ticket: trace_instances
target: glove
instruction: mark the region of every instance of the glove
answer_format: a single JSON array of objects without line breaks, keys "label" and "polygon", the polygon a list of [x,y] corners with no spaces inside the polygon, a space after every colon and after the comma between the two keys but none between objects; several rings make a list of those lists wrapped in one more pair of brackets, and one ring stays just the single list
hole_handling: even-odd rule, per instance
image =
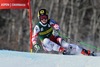
[{"label": "glove", "polygon": [[34,47],[34,48],[36,52],[40,50],[40,48],[39,44],[35,44]]},{"label": "glove", "polygon": [[54,24],[54,26],[53,26],[55,30],[59,30],[60,28],[58,24]]},{"label": "glove", "polygon": [[59,30],[53,30],[53,33],[51,33],[55,36],[59,36],[60,34]]}]

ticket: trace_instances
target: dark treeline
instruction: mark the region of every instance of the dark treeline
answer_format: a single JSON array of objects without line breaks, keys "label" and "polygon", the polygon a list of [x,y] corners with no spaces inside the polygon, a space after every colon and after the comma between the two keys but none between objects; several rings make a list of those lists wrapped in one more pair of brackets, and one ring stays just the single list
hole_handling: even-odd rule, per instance
[{"label": "dark treeline", "polygon": [[[77,43],[78,39],[79,40],[86,42],[86,43],[96,47],[99,48],[100,48],[100,8],[99,3],[100,5],[100,0],[31,0],[32,15],[33,21],[33,27],[38,22],[37,13],[39,9],[44,8],[48,10],[49,12],[49,18],[55,19],[59,24],[61,28],[61,33],[64,37],[65,36],[69,37],[73,39],[72,43],[75,43],[79,45],[81,44]],[[21,9],[19,10],[0,10],[0,49],[18,50],[19,51],[29,51],[29,28],[28,13],[27,9]],[[92,49],[95,50],[97,49]],[[99,49],[98,51],[100,51]]]}]

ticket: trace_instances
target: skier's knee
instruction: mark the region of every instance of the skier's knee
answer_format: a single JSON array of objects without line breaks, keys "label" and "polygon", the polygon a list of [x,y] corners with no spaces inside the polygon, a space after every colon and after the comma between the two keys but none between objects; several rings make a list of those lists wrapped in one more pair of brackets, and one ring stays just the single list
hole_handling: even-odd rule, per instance
[{"label": "skier's knee", "polygon": [[66,48],[68,48],[69,45],[70,44],[65,41],[63,39],[61,45]]},{"label": "skier's knee", "polygon": [[42,43],[45,45],[49,44],[50,40],[47,38],[45,38]]}]

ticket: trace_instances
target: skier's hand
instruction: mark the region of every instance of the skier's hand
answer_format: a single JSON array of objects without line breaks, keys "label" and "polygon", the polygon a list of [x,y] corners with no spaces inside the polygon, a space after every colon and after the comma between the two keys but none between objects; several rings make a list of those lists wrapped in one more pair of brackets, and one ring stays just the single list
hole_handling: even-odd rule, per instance
[{"label": "skier's hand", "polygon": [[36,52],[40,50],[40,48],[39,44],[35,44],[34,47],[34,48]]},{"label": "skier's hand", "polygon": [[51,33],[55,36],[60,36],[60,31],[58,30],[53,30],[53,33]]},{"label": "skier's hand", "polygon": [[54,26],[53,26],[55,30],[59,30],[60,28],[58,24],[54,24]]}]

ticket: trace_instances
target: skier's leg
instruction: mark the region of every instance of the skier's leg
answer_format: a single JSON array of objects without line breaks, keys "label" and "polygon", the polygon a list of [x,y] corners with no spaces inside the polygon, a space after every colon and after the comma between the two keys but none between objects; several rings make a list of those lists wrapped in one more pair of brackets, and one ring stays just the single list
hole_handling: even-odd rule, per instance
[{"label": "skier's leg", "polygon": [[46,51],[53,51],[51,50],[59,52],[60,50],[63,51],[64,51],[64,48],[63,48],[49,39],[47,38],[45,38],[42,43],[43,43],[43,46]]},{"label": "skier's leg", "polygon": [[89,55],[93,55],[93,53],[89,50],[86,49],[74,44],[70,44],[72,47],[72,49],[70,53],[73,54],[78,54]]},{"label": "skier's leg", "polygon": [[70,44],[70,45],[72,48],[70,52],[72,54],[80,54],[82,50],[82,48],[77,45],[73,44]]},{"label": "skier's leg", "polygon": [[66,42],[63,40],[62,41],[62,45],[61,43],[62,47],[66,48],[67,52],[70,54],[77,54],[81,53],[82,49],[82,48],[74,44],[70,44]]},{"label": "skier's leg", "polygon": [[70,54],[81,54],[86,55],[90,55],[91,51],[90,53],[90,50],[87,50],[75,44],[70,44],[66,42],[63,40],[62,41],[62,46],[65,47]]},{"label": "skier's leg", "polygon": [[65,41],[60,37],[58,37],[57,40],[59,43],[66,51],[62,53],[65,55],[68,54],[66,55],[70,54],[71,48],[70,44]]}]

